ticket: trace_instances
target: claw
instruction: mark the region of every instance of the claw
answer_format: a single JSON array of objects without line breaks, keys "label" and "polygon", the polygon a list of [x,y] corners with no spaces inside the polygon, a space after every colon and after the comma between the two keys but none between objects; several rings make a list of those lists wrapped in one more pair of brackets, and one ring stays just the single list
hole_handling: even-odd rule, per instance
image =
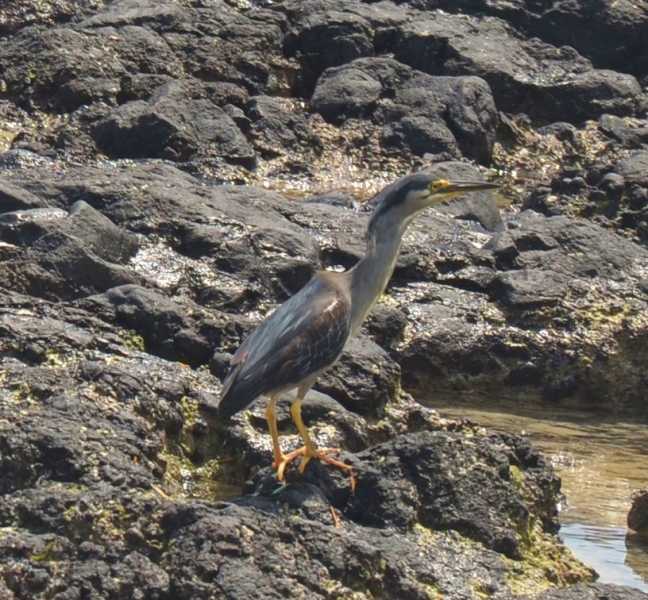
[{"label": "claw", "polygon": [[285,469],[289,463],[293,461],[297,458],[305,455],[306,451],[306,447],[304,446],[294,451],[284,455],[283,451],[274,461],[272,465],[273,468],[277,469],[277,480],[280,482],[284,480],[285,474]]},{"label": "claw", "polygon": [[[310,451],[306,445],[302,447],[287,454],[282,453],[273,463],[272,467],[277,469],[277,480],[282,482],[285,476],[285,470],[288,464],[299,457],[303,457],[298,468],[298,474],[303,474],[310,461],[314,458],[322,461],[344,470],[352,471],[353,467],[328,456],[328,454],[333,454],[340,455],[341,449],[331,448]],[[355,479],[352,477],[352,486],[355,487]]]},{"label": "claw", "polygon": [[353,470],[353,467],[331,457],[327,454],[334,454],[339,455],[342,451],[336,448],[316,449],[309,450],[307,446],[305,448],[304,457],[300,463],[299,468],[299,473],[303,474],[309,462],[314,458],[320,460],[338,468],[349,471]]}]

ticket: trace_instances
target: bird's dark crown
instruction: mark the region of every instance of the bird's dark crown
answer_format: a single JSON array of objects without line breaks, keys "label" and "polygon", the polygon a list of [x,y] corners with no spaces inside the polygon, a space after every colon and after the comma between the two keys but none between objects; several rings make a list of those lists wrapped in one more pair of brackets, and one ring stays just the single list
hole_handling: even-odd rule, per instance
[{"label": "bird's dark crown", "polygon": [[393,209],[405,202],[410,192],[421,191],[427,190],[433,194],[435,189],[439,190],[449,183],[447,180],[441,179],[430,174],[420,173],[416,173],[407,176],[388,186],[379,192],[374,198],[372,202],[375,206],[368,226],[369,232],[373,229],[380,218]]}]

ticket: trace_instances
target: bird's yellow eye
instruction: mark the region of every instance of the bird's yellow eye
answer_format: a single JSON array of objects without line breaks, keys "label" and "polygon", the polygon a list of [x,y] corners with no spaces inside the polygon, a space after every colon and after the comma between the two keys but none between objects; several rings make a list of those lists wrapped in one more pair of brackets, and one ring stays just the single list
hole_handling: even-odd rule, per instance
[{"label": "bird's yellow eye", "polygon": [[433,194],[438,192],[450,185],[450,181],[443,179],[438,179],[431,182],[428,186],[429,191]]}]

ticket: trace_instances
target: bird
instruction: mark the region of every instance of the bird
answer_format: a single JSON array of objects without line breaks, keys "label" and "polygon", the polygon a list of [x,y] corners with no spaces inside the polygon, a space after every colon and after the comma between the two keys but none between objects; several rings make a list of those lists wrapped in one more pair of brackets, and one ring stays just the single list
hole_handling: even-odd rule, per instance
[{"label": "bird", "polygon": [[[352,467],[328,455],[341,453],[339,449],[318,449],[311,439],[301,416],[301,408],[305,397],[321,374],[335,364],[349,339],[355,336],[370,311],[385,290],[395,267],[404,233],[411,222],[426,209],[448,200],[468,193],[496,188],[498,184],[482,181],[451,181],[421,172],[407,175],[379,192],[373,199],[374,209],[369,220],[366,233],[366,254],[355,266],[345,272],[317,271],[305,286],[260,323],[243,342],[233,356],[223,383],[218,413],[227,418],[249,407],[263,394],[269,397],[266,414],[273,450],[273,466],[277,471],[277,480],[282,482],[287,464],[302,456],[298,471],[301,475],[311,459],[318,459],[339,468],[351,471]],[[292,418],[304,443],[303,447],[287,454],[283,453],[280,446],[277,425],[276,404],[280,395],[296,388],[297,392],[290,409]]]}]

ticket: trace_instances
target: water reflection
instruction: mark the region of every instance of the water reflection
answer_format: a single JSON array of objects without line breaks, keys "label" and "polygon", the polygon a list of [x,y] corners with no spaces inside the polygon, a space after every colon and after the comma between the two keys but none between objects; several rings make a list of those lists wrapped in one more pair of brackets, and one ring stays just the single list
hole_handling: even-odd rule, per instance
[{"label": "water reflection", "polygon": [[[626,545],[626,528],[591,526],[573,523],[561,526],[560,534],[566,545],[573,553],[579,559],[595,569],[599,575],[601,582],[613,583],[635,587],[648,592],[648,585],[639,573],[648,573],[646,561],[647,555],[645,547],[634,547]],[[639,560],[631,560],[632,557]]]},{"label": "water reflection", "polygon": [[563,482],[562,489],[568,501],[562,508],[560,535],[576,556],[599,573],[600,581],[628,585],[648,591],[648,546],[632,537],[627,537],[626,518],[632,490],[645,487],[648,482],[648,419],[638,416],[599,414],[580,408],[569,408],[535,402],[495,401],[487,399],[443,398],[436,397],[428,400],[418,398],[422,403],[438,410],[444,416],[456,418],[467,417],[496,430],[525,435],[549,458]]}]

